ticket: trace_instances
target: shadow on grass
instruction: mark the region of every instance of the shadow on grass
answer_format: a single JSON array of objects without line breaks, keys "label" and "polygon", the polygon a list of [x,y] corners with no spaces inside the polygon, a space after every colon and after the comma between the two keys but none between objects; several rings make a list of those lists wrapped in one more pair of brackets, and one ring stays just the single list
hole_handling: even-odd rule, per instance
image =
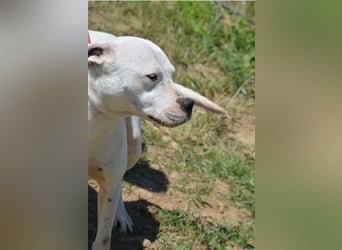
[{"label": "shadow on grass", "polygon": [[[153,214],[148,211],[148,207],[154,206],[159,209],[159,207],[142,199],[137,201],[125,202],[126,209],[134,223],[134,231],[131,233],[119,233],[115,228],[112,232],[111,249],[119,250],[123,250],[130,249],[135,250],[143,249],[143,243],[144,239],[148,239],[151,242],[155,241],[159,232],[159,222],[154,218]],[[95,239],[96,235],[97,223],[97,192],[93,188],[88,185],[88,250],[90,250],[92,244]]]},{"label": "shadow on grass", "polygon": [[154,193],[162,192],[166,192],[168,188],[169,182],[169,181],[166,175],[161,171],[151,168],[148,162],[144,161],[139,161],[133,168],[126,172],[125,177],[124,175],[124,180],[132,184],[145,189],[151,192],[156,192]]}]

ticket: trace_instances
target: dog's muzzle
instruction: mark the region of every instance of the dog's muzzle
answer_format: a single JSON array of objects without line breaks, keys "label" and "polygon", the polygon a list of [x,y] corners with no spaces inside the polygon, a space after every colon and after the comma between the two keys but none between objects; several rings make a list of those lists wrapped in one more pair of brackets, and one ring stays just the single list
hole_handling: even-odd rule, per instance
[{"label": "dog's muzzle", "polygon": [[170,127],[175,127],[180,125],[183,124],[191,119],[192,114],[192,110],[194,103],[193,99],[187,98],[179,98],[175,101],[179,104],[179,109],[183,112],[169,112],[171,111],[165,112],[163,117],[159,116],[151,115],[147,114],[147,117],[151,120],[163,126]]}]

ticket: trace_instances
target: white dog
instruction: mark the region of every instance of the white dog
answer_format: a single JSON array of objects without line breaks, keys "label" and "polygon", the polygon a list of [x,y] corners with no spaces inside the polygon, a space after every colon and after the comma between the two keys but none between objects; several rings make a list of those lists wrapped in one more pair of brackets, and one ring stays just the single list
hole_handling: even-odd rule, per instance
[{"label": "white dog", "polygon": [[96,238],[92,250],[108,250],[110,246],[112,226],[119,222],[121,232],[132,231],[132,222],[124,207],[121,191],[121,184],[123,176],[126,170],[134,166],[141,154],[141,143],[140,118],[151,120],[164,126],[173,127],[185,123],[191,118],[192,108],[194,104],[214,112],[228,116],[224,110],[206,98],[189,89],[177,84],[172,81],[172,74],[175,70],[162,50],[152,42],[144,39],[133,37],[117,37],[103,32],[89,31],[88,36],[88,131],[89,153],[88,173],[89,177],[97,181],[100,188],[98,195],[98,226]]}]

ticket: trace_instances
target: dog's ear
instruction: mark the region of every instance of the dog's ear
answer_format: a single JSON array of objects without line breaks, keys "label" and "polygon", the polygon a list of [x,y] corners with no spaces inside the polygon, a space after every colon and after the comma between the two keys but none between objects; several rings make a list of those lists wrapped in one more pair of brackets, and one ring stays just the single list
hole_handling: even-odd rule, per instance
[{"label": "dog's ear", "polygon": [[113,60],[114,52],[114,47],[108,44],[93,44],[89,46],[88,47],[88,64],[90,63],[99,64],[103,64],[106,62],[112,61]]}]

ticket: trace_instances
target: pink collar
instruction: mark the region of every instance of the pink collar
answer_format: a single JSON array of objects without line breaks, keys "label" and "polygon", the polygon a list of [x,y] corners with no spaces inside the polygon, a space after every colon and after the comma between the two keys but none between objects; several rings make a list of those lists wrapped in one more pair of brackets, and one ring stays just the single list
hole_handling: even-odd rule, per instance
[{"label": "pink collar", "polygon": [[88,33],[88,45],[91,44],[91,40],[89,32]]}]

